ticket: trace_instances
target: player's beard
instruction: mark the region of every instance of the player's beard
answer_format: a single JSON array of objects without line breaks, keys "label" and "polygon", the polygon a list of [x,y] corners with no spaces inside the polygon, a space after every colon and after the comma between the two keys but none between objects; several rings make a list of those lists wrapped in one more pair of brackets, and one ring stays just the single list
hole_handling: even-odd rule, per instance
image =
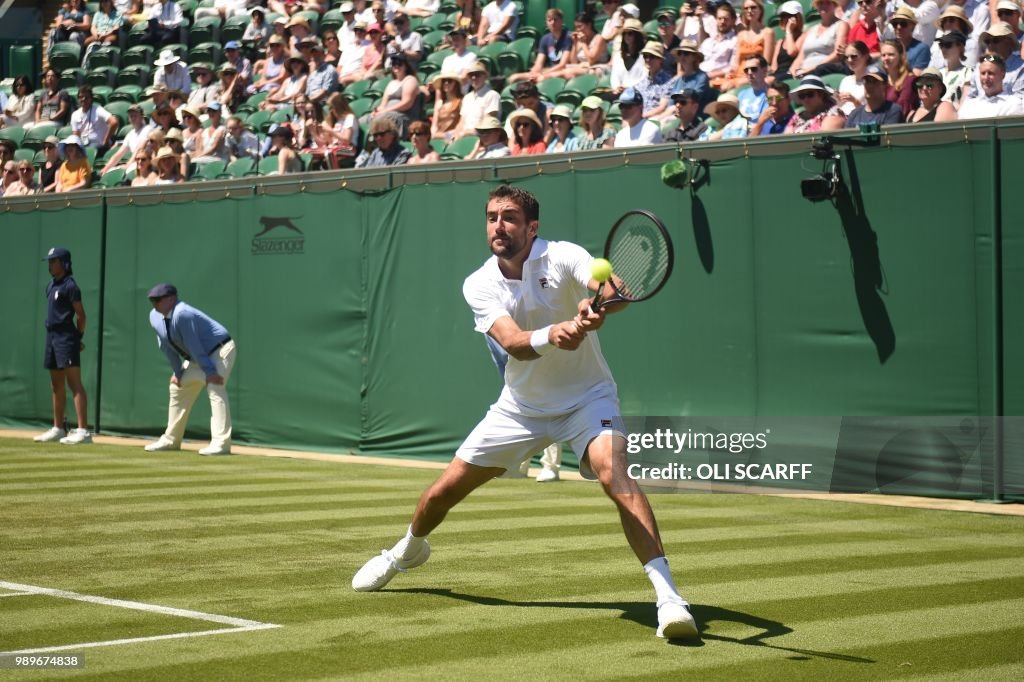
[{"label": "player's beard", "polygon": [[[499,258],[505,260],[509,260],[521,253],[524,248],[529,248],[530,242],[529,236],[525,234],[517,238],[507,233],[502,234],[497,234],[492,237],[489,243],[490,248],[493,254]],[[505,243],[499,246],[495,243],[494,239],[500,239]]]}]

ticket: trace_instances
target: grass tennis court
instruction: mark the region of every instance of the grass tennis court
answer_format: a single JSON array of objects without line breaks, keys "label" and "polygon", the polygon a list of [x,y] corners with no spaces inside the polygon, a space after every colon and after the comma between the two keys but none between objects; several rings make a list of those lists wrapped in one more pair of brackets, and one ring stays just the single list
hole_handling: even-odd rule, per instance
[{"label": "grass tennis court", "polygon": [[[95,445],[75,449],[0,438],[0,581],[279,626],[249,630],[196,618],[46,594],[0,589],[0,652],[169,635],[180,637],[85,648],[86,668],[78,671],[2,671],[3,679],[77,678],[102,680],[321,679],[637,678],[762,679],[1019,679],[1024,673],[1024,519],[795,499],[729,495],[659,495],[652,498],[677,579],[704,630],[702,644],[676,646],[655,638],[651,587],[624,540],[613,507],[594,484],[495,480],[457,507],[432,539],[434,555],[424,567],[397,577],[383,593],[359,594],[348,586],[353,572],[367,559],[400,537],[421,489],[436,476],[436,471],[249,456],[204,459],[192,452],[145,454],[138,448]],[[221,628],[222,634],[186,636]]]}]

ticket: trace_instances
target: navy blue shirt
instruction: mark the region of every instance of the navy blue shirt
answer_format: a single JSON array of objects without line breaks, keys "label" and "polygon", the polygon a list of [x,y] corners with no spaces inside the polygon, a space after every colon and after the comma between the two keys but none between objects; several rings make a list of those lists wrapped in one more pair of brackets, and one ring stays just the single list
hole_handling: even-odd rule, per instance
[{"label": "navy blue shirt", "polygon": [[541,38],[537,51],[545,57],[545,67],[551,67],[557,64],[565,51],[571,48],[571,39],[568,33],[563,30],[562,34],[558,40],[556,41],[552,33],[547,33]]},{"label": "navy blue shirt", "polygon": [[81,302],[81,292],[73,277],[67,275],[59,280],[53,278],[47,286],[46,291],[48,306],[46,325],[47,330],[70,331],[75,329],[74,320],[74,302]]}]

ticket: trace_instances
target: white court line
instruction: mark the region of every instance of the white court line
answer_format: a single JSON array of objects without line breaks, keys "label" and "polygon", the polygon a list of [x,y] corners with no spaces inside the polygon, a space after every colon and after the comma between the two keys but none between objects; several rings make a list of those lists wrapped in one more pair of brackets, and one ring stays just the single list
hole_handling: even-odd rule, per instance
[{"label": "white court line", "polygon": [[20,592],[15,592],[3,594],[0,594],[0,598],[7,597],[25,596],[34,594],[35,593],[22,591]]},{"label": "white court line", "polygon": [[[130,643],[194,637],[269,629],[282,627],[279,625],[190,610],[82,594],[68,591],[0,581],[0,589],[14,590],[23,595],[44,595],[84,602],[206,621],[234,626],[230,628],[115,640],[110,640],[4,652],[0,654],[24,654],[98,647]],[[11,594],[1,596],[17,596]]]}]

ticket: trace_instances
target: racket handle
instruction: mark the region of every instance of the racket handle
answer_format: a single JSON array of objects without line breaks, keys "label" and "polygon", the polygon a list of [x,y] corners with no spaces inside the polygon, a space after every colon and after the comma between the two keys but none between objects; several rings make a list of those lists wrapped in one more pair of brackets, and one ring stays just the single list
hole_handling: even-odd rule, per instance
[{"label": "racket handle", "polygon": [[598,292],[594,296],[590,305],[591,312],[597,313],[601,309],[604,299],[603,295],[606,282],[601,282]]}]

